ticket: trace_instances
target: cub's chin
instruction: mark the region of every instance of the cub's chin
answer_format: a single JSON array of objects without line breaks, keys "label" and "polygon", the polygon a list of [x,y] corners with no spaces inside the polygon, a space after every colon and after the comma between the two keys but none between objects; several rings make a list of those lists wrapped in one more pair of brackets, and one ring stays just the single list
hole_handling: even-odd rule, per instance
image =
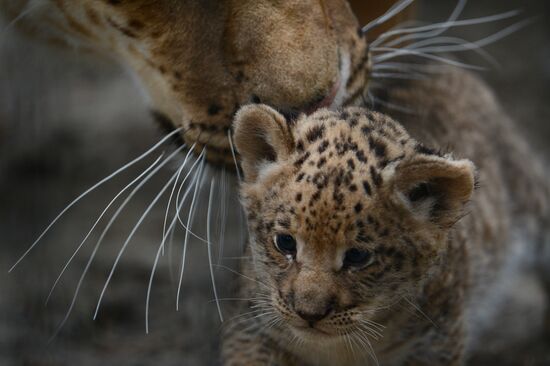
[{"label": "cub's chin", "polygon": [[301,341],[310,343],[308,342],[319,344],[326,344],[337,343],[344,338],[342,334],[331,332],[322,328],[323,327],[315,326],[312,327],[306,324],[301,325],[293,324],[289,324],[289,327],[293,335]]}]

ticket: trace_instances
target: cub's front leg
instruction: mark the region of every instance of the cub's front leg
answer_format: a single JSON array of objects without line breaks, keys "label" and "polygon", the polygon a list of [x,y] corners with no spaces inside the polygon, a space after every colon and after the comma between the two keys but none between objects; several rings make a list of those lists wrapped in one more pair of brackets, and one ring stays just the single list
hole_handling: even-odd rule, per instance
[{"label": "cub's front leg", "polygon": [[410,356],[405,359],[404,366],[460,366],[464,365],[466,360],[465,353],[465,335],[462,322],[451,322],[454,324],[447,324],[438,329],[426,340],[414,346],[410,352]]},{"label": "cub's front leg", "polygon": [[226,366],[298,366],[298,364],[288,355],[281,351],[267,338],[261,335],[257,335],[257,331],[238,330],[230,331],[224,332],[222,348],[222,365]]}]

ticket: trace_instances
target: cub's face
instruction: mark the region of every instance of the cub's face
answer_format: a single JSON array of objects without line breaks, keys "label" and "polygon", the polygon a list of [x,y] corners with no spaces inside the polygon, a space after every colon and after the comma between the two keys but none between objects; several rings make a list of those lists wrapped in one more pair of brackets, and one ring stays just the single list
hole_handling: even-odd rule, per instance
[{"label": "cub's face", "polygon": [[242,189],[242,196],[249,220],[252,249],[256,276],[269,299],[266,306],[273,308],[277,317],[296,334],[307,339],[336,338],[340,335],[360,331],[374,334],[378,331],[371,321],[379,310],[386,308],[413,291],[433,267],[438,257],[445,249],[448,230],[460,217],[464,205],[471,195],[474,183],[474,168],[471,162],[440,155],[414,141],[400,125],[383,115],[357,108],[346,109],[339,113],[322,110],[291,123],[268,106],[248,106],[237,113],[235,138],[242,160],[245,179]]}]

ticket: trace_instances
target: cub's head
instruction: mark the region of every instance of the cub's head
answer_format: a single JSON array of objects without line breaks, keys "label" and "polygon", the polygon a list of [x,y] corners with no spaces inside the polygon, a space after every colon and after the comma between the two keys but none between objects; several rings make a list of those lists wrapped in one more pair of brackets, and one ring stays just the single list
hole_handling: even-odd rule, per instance
[{"label": "cub's head", "polygon": [[244,178],[241,194],[248,217],[255,271],[261,289],[270,298],[266,306],[274,308],[278,318],[299,336],[333,337],[367,327],[377,311],[394,303],[418,287],[435,266],[440,255],[446,250],[448,231],[461,216],[474,188],[474,166],[469,160],[457,160],[429,149],[412,139],[400,125],[384,115],[358,108],[348,108],[340,112],[320,111],[291,122],[273,109],[263,104],[243,107],[237,114],[235,122],[235,143],[241,155]]}]

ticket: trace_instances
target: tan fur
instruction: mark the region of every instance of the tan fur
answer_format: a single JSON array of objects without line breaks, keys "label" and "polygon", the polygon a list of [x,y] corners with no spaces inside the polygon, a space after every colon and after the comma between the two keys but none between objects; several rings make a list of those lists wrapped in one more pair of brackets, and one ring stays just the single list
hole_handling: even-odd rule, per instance
[{"label": "tan fur", "polygon": [[[373,365],[375,353],[380,365],[462,365],[475,350],[483,346],[484,322],[479,320],[478,310],[490,307],[495,313],[502,305],[502,288],[496,285],[530,268],[547,229],[549,194],[544,171],[485,85],[467,72],[450,69],[425,80],[396,83],[388,89],[387,104],[406,107],[408,114],[378,107],[384,114],[351,107],[340,112],[321,111],[287,122],[288,133],[279,134],[282,117],[269,107],[247,106],[237,114],[235,140],[245,162],[242,199],[248,215],[251,259],[243,262],[242,297],[251,298],[239,311],[256,311],[236,324],[227,324],[223,352],[225,365]],[[349,248],[362,248],[372,256],[364,267],[354,268],[342,264]],[[290,234],[297,240],[297,251],[292,255],[282,254],[273,241],[277,234]],[[453,155],[431,149],[452,144]],[[291,153],[277,154],[278,146],[295,146]],[[478,173],[482,187],[474,192],[474,179]],[[259,151],[247,148],[254,143],[262,147]],[[279,141],[284,135],[291,140],[285,143]],[[302,314],[318,314],[315,319]],[[271,149],[276,153],[260,154]],[[402,123],[394,122],[389,113]],[[251,132],[261,130],[260,136]]]},{"label": "tan fur", "polygon": [[[207,158],[212,162],[222,162],[233,164],[228,135],[232,118],[240,105],[255,101],[261,101],[289,114],[315,109],[332,103],[336,106],[354,102],[364,85],[368,66],[365,38],[357,32],[359,25],[345,0],[292,0],[278,1],[256,0],[184,0],[180,1],[164,0],[28,0],[22,1],[0,0],[0,13],[9,21],[20,16],[15,25],[36,37],[67,43],[73,47],[102,52],[116,59],[135,73],[147,92],[158,117],[170,128],[183,127],[182,138],[190,146],[196,142],[198,151],[208,144]],[[341,90],[335,95],[338,84]]]}]

